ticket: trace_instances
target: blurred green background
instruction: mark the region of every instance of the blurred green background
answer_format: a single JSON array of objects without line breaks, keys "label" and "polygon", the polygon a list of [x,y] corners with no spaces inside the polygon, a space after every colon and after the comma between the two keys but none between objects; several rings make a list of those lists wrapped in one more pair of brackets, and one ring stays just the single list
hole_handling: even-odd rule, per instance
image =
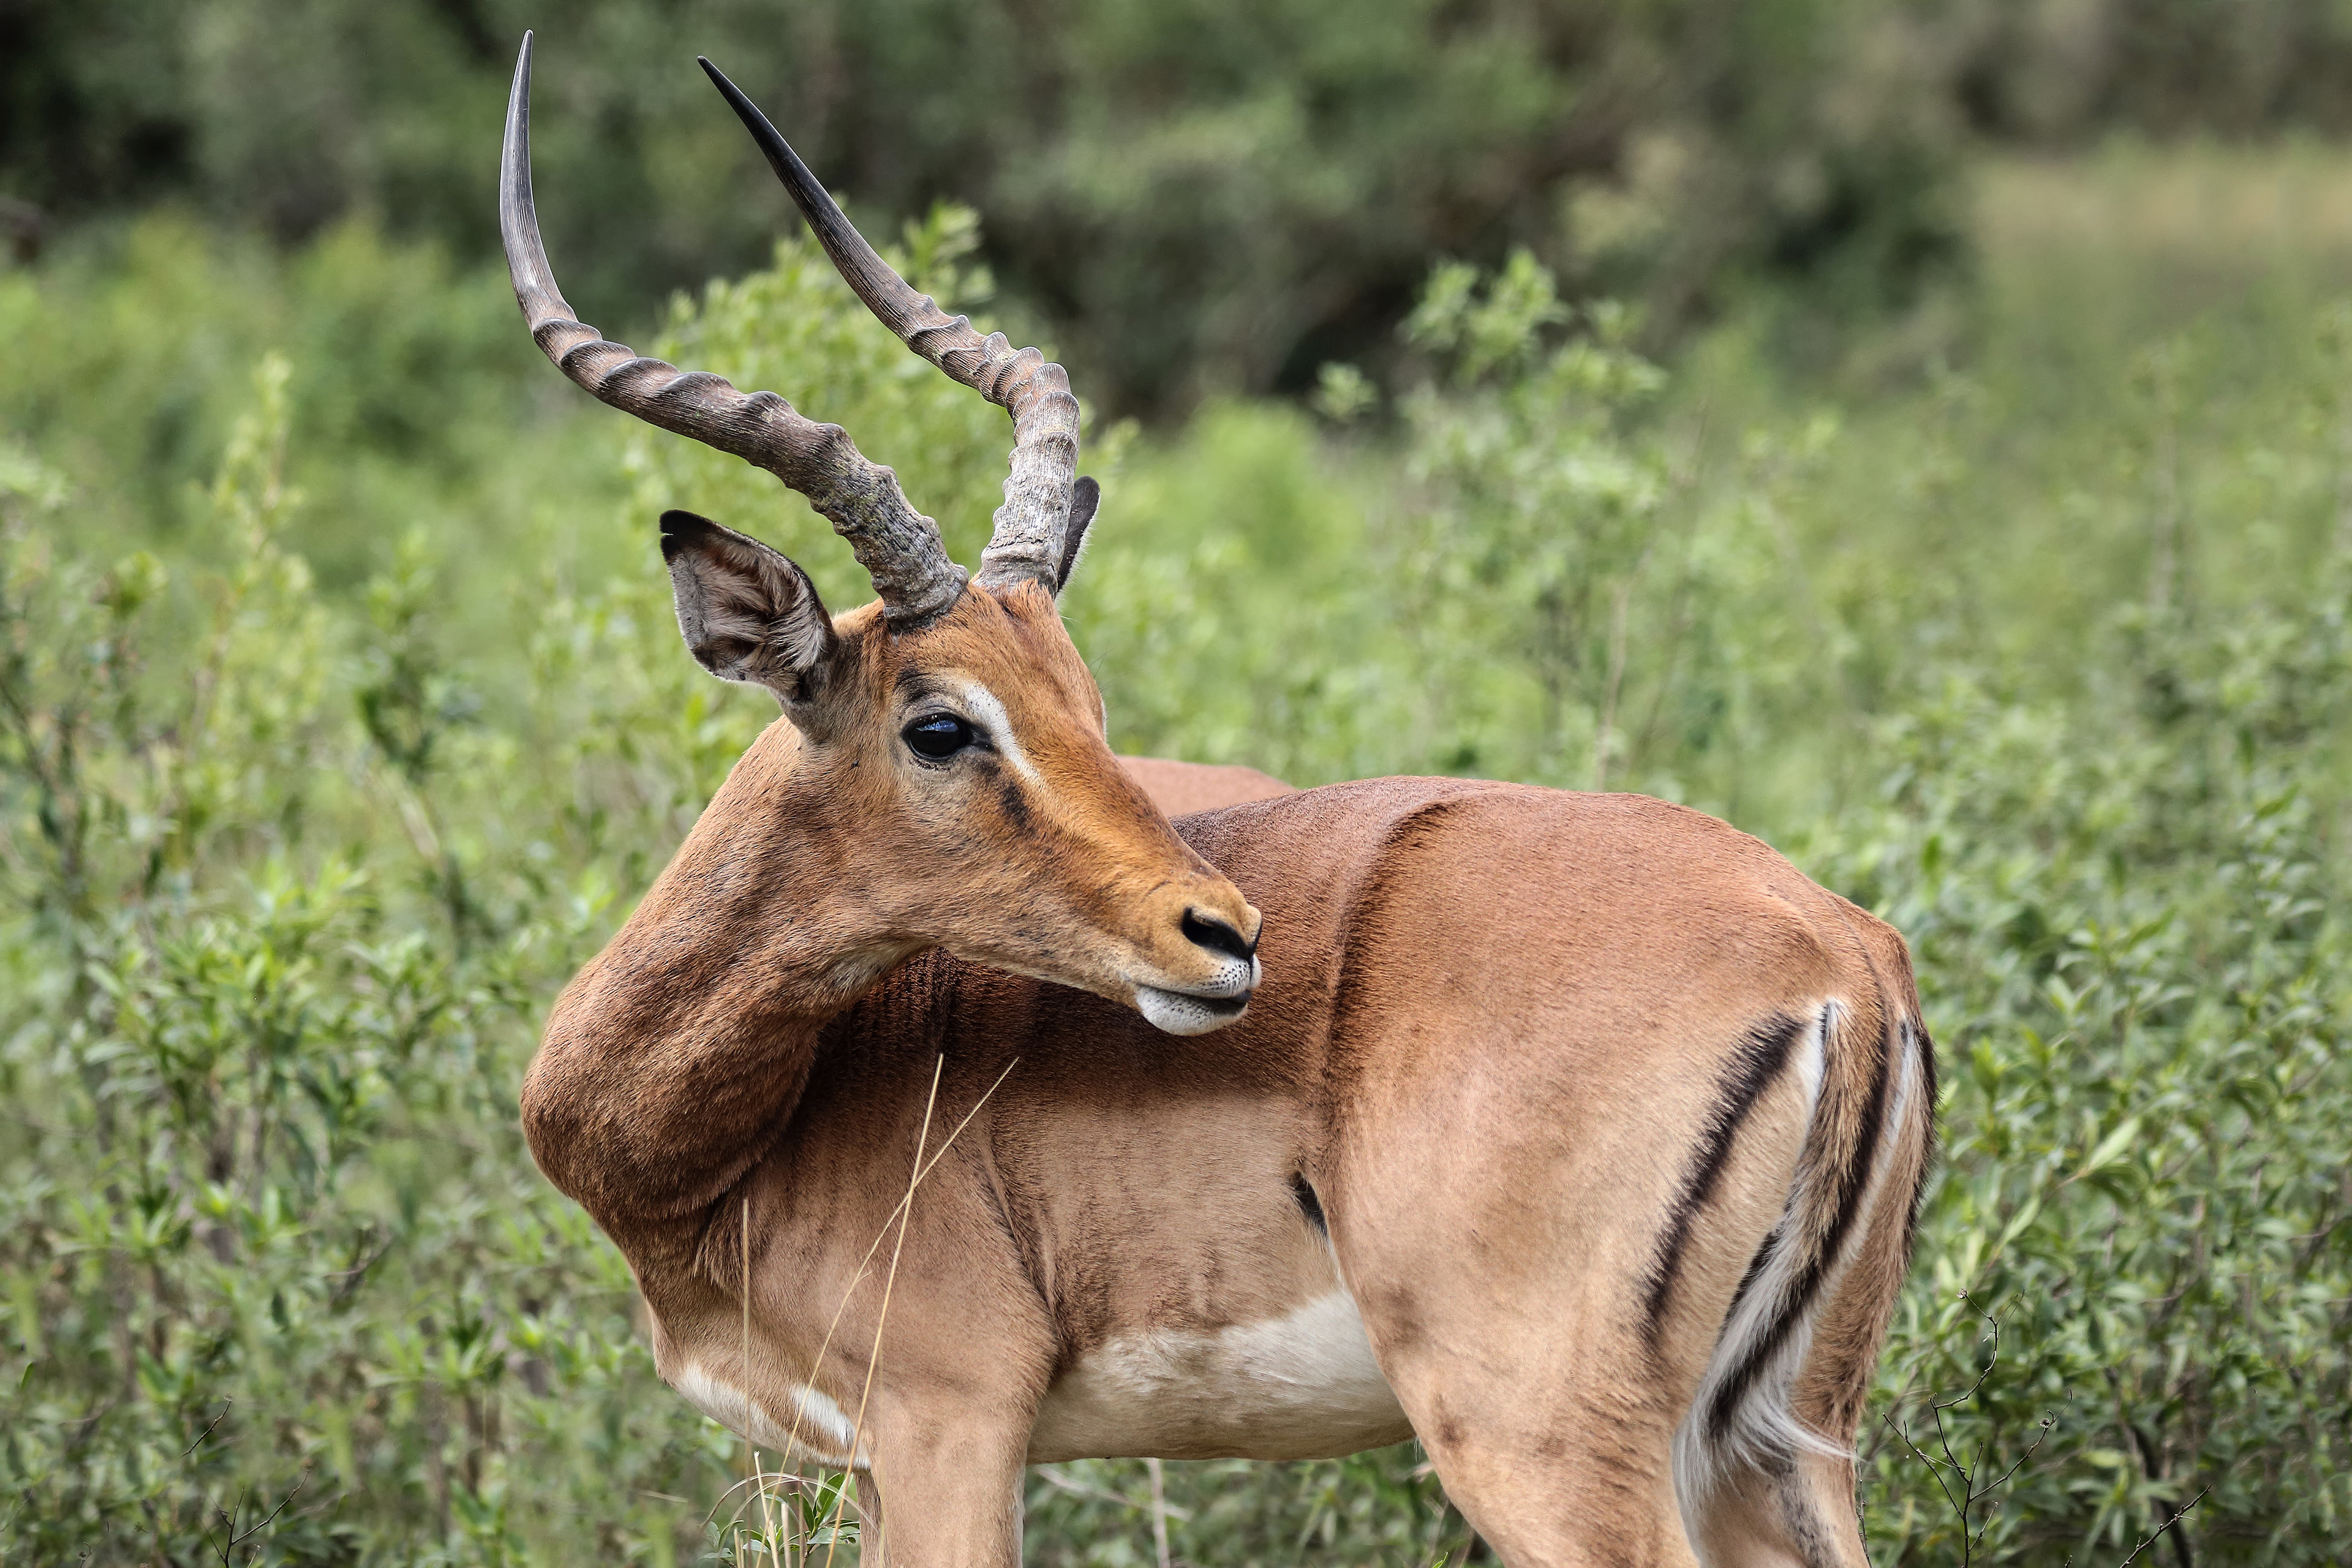
[{"label": "blurred green background", "polygon": [[[540,205],[571,299],[608,331],[845,424],[973,559],[1003,469],[1003,418],[900,350],[841,288],[690,61],[708,52],[748,87],[922,285],[1063,356],[1087,406],[1104,513],[1065,605],[1126,750],[1259,765],[1301,783],[1419,771],[1654,792],[1729,816],[1906,932],[1946,1070],[1946,1158],[1863,1444],[1862,1502],[1880,1563],[2333,1563],[2352,1503],[2352,15],[2320,0],[1560,0],[1554,4],[589,0],[546,16],[499,1],[16,0],[0,15],[0,1560],[106,1563],[773,1563],[740,1445],[658,1384],[618,1256],[530,1168],[513,1102],[546,1004],[630,906],[772,704],[701,676],[677,643],[652,519],[679,504],[756,531],[800,558],[837,606],[865,596],[845,547],[763,476],[604,410],[562,381],[520,331],[490,230],[494,147],[514,42],[537,26]],[[1166,1466],[1160,1515],[1179,1562],[1424,1564],[1469,1544],[1412,1446],[1328,1464]],[[1051,1565],[1154,1562],[1152,1479],[1139,1462],[1033,1471],[1028,1558]]]}]

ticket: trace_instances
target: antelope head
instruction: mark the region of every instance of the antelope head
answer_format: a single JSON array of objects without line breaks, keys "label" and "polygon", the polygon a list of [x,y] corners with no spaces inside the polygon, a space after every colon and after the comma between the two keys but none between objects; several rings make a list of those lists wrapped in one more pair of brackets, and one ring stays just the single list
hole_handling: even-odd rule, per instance
[{"label": "antelope head", "polygon": [[1099,497],[1094,480],[1075,477],[1080,418],[1063,368],[942,311],[883,262],[758,109],[706,59],[701,65],[744,122],[852,289],[915,353],[1011,414],[1014,437],[1003,499],[976,577],[950,561],[934,521],[910,506],[890,468],[866,459],[840,427],[810,420],[772,392],[741,393],[721,378],[639,356],[580,322],[555,286],[535,218],[528,148],[531,38],[526,34],[510,93],[501,169],[500,222],[515,293],[538,343],[568,377],[607,404],[764,468],[797,491],[846,539],[879,597],[835,618],[800,566],[759,541],[686,511],[666,513],[660,531],[682,633],[695,658],[718,678],[766,687],[780,700],[798,747],[777,788],[721,794],[728,810],[763,814],[743,843],[790,847],[825,886],[855,889],[859,914],[837,970],[866,982],[924,947],[1099,994],[1173,1034],[1205,1033],[1240,1017],[1257,982],[1258,911],[1182,841],[1109,751],[1101,694],[1065,629],[1055,605]]}]

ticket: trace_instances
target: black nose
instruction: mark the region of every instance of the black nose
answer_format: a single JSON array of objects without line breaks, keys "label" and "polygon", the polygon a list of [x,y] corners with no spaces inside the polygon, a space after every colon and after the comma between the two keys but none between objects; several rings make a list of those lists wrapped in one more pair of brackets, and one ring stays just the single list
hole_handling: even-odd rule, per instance
[{"label": "black nose", "polygon": [[1181,927],[1183,935],[1193,943],[1246,963],[1253,957],[1256,942],[1244,941],[1234,928],[1221,919],[1188,910],[1181,919]]}]

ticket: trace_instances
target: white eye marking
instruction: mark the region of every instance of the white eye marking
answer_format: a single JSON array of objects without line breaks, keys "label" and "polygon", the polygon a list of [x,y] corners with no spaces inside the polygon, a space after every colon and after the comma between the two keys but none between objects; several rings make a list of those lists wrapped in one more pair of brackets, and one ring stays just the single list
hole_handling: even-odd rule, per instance
[{"label": "white eye marking", "polygon": [[1019,745],[1004,707],[986,687],[977,682],[957,682],[953,689],[965,710],[967,720],[986,733],[992,746],[1024,778],[1042,788],[1044,781]]}]

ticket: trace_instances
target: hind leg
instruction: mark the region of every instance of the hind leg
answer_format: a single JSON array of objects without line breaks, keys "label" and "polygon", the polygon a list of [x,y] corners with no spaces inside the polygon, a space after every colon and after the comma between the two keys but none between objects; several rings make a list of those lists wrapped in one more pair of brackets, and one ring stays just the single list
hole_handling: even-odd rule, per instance
[{"label": "hind leg", "polygon": [[1517,1568],[1686,1568],[1696,1563],[1676,1508],[1671,1468],[1671,1421],[1652,1411],[1626,1407],[1618,1400],[1583,1398],[1538,1374],[1525,1377],[1480,1355],[1477,1364],[1443,1355],[1405,1355],[1391,1376],[1452,1501],[1505,1563]]},{"label": "hind leg", "polygon": [[[1483,1141],[1401,1131],[1382,1146],[1415,1148],[1416,1159],[1346,1161],[1331,1175],[1328,1205],[1334,1247],[1384,1373],[1454,1504],[1510,1568],[1690,1568],[1695,1561],[1676,1502],[1674,1439],[1706,1360],[1706,1343],[1654,1342],[1642,1301],[1664,1201],[1655,1163],[1629,1155],[1622,1145],[1641,1133],[1580,1127],[1572,1139],[1557,1133],[1564,1117],[1548,1117],[1528,1135],[1463,1102],[1475,1089],[1434,1085],[1406,1114],[1453,1115],[1493,1129]],[[1743,1242],[1751,1250],[1770,1216],[1758,1215]]]},{"label": "hind leg", "polygon": [[1692,1523],[1695,1545],[1704,1568],[1868,1568],[1853,1494],[1853,1468],[1851,1460],[1808,1453],[1773,1468],[1751,1467],[1723,1476]]},{"label": "hind leg", "polygon": [[[1790,1071],[1754,1093],[1741,1138],[1717,1152],[1718,1181],[1705,1203],[1678,1204],[1697,1128],[1706,1126],[1718,1070],[1694,1071],[1664,1049],[1637,1058],[1648,1079],[1554,1037],[1532,1063],[1492,1044],[1469,1060],[1520,1070],[1432,1073],[1360,1110],[1358,1125],[1322,1184],[1333,1245],[1382,1370],[1456,1505],[1512,1568],[1688,1568],[1696,1560],[1676,1496],[1675,1435],[1692,1406],[1742,1272],[1780,1216],[1806,1110],[1802,1079]],[[1541,1073],[1570,1075],[1570,1084],[1534,1092],[1526,1080]]]}]

